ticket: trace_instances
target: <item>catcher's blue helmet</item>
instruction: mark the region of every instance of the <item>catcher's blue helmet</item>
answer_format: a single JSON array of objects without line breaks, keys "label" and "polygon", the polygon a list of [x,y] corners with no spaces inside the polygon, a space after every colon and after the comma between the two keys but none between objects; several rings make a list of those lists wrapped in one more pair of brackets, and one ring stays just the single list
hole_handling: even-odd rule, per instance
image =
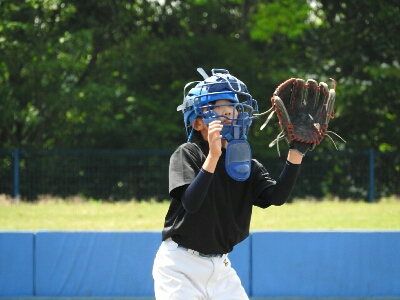
[{"label": "catcher's blue helmet", "polygon": [[[210,77],[205,73],[203,69],[198,68],[199,73],[204,77],[204,81],[198,81],[190,82],[185,86],[183,103],[177,107],[177,111],[183,111],[184,122],[189,142],[193,130],[192,126],[193,122],[196,117],[202,117],[204,122],[207,124],[216,119],[229,117],[217,115],[212,109],[218,105],[214,103],[218,100],[228,100],[233,104],[224,104],[232,107],[233,112],[232,114],[233,118],[229,118],[232,122],[229,124],[225,124],[221,134],[223,138],[229,141],[236,139],[247,139],[247,133],[253,119],[256,118],[253,114],[258,112],[258,108],[257,101],[253,99],[249,93],[245,84],[234,76],[230,75],[228,70],[222,69],[212,69],[212,76]],[[186,94],[187,87],[195,84],[195,86]],[[239,102],[239,98],[244,98],[243,102]]]}]

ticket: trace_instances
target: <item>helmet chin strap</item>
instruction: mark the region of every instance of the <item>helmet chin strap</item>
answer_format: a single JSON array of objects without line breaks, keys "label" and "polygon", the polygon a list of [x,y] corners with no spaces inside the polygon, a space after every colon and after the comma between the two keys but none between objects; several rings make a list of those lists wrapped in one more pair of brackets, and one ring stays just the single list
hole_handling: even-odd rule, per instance
[{"label": "helmet chin strap", "polygon": [[194,132],[194,128],[192,127],[189,134],[188,133],[188,138],[187,142],[191,142],[190,141]]}]

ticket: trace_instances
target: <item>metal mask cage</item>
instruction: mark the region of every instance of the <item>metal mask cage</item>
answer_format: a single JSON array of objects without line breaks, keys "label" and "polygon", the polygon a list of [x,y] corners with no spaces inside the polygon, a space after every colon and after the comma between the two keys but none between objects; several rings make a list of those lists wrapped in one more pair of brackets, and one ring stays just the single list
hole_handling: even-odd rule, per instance
[{"label": "metal mask cage", "polygon": [[[242,139],[246,140],[248,133],[250,127],[253,119],[258,117],[253,116],[254,107],[245,103],[225,103],[223,104],[210,104],[203,106],[197,107],[198,112],[197,115],[203,118],[203,122],[207,125],[213,121],[218,120],[222,121],[223,128],[221,132],[222,139],[230,141],[234,139]],[[230,116],[224,115],[219,115],[214,109],[218,107],[222,107],[226,106],[232,109]]]}]

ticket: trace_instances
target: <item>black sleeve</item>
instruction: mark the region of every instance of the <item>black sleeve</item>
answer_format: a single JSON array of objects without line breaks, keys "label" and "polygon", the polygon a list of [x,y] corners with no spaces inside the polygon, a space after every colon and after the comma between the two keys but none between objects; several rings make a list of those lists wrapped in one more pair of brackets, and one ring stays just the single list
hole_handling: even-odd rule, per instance
[{"label": "black sleeve", "polygon": [[181,200],[182,192],[189,185],[194,181],[197,175],[200,171],[202,167],[204,161],[206,157],[201,151],[199,147],[192,143],[185,143],[180,146],[172,155],[170,159],[169,172],[169,193],[171,197],[179,201]]},{"label": "black sleeve", "polygon": [[201,168],[199,172],[191,184],[186,187],[181,189],[181,201],[184,208],[187,212],[191,213],[195,213],[201,206],[204,200],[210,184],[213,177],[213,173],[208,172]]},{"label": "black sleeve", "polygon": [[259,197],[254,204],[260,207],[266,208],[271,205],[279,206],[284,204],[289,198],[291,194],[297,179],[300,169],[300,164],[293,164],[287,161],[284,168],[277,181],[275,185],[270,186],[262,191]]}]

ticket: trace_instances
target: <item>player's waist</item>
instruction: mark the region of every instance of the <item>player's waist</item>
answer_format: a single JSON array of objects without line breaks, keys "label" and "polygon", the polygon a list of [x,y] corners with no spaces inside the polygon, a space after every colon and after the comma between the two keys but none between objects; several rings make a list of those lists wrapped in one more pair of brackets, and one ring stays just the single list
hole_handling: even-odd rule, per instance
[{"label": "player's waist", "polygon": [[218,253],[212,254],[206,254],[196,250],[191,249],[180,244],[176,242],[171,238],[169,238],[164,241],[164,242],[167,246],[167,248],[171,249],[171,250],[175,248],[176,249],[178,248],[194,255],[201,257],[209,257],[207,258],[214,257],[223,257],[227,255],[228,254],[216,254]]},{"label": "player's waist", "polygon": [[223,254],[204,254],[198,251],[190,249],[178,244],[178,248],[180,248],[186,251],[187,251],[192,254],[202,257],[221,257],[225,255]]}]

